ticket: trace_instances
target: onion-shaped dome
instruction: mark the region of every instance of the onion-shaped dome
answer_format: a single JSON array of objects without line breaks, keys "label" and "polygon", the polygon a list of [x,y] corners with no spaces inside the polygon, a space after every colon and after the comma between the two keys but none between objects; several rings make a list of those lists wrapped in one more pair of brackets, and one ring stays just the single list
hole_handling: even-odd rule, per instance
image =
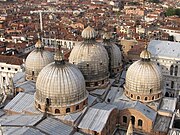
[{"label": "onion-shaped dome", "polygon": [[140,54],[141,58],[141,60],[139,60],[133,63],[128,69],[126,74],[125,93],[128,97],[134,100],[139,100],[143,102],[149,102],[160,99],[162,96],[162,89],[163,91],[162,84],[162,74],[159,68],[155,63],[150,60],[151,56],[149,51],[148,53],[147,49]]},{"label": "onion-shaped dome", "polygon": [[54,61],[53,58],[53,54],[51,52],[47,51],[46,52],[41,44],[41,42],[39,39],[38,41],[35,45],[36,49],[34,50],[27,56],[25,64],[26,75],[26,79],[29,80],[36,80],[39,73],[42,69],[44,67],[50,63]]},{"label": "onion-shaped dome", "polygon": [[122,55],[120,49],[111,39],[111,35],[109,33],[105,33],[103,36],[103,44],[105,47],[108,53],[109,57],[109,70],[112,78],[113,77],[116,75],[116,74],[121,72],[122,68]]},{"label": "onion-shaped dome", "polygon": [[[92,38],[88,39],[84,37],[84,41],[79,44],[77,44],[72,50],[69,59],[70,63],[72,63],[78,66],[84,77],[86,82],[86,87],[88,90],[92,90],[98,88],[106,87],[109,82],[108,78],[109,76],[108,67],[109,63],[107,51],[106,50],[102,44],[96,42],[93,35],[89,34],[92,36],[88,36]],[[93,28],[89,27],[88,26],[88,30]],[[94,33],[94,31],[95,30],[90,30],[93,31],[92,33]],[[86,29],[83,31],[87,30],[87,28]],[[82,34],[83,36],[83,33]]]},{"label": "onion-shaped dome", "polygon": [[51,114],[60,115],[64,114],[78,111],[83,109],[87,103],[87,98],[88,94],[86,90],[84,77],[83,76],[79,69],[74,65],[66,62],[64,60],[60,59],[59,55],[55,55],[55,62],[52,62],[42,69],[38,76],[36,83],[35,106],[40,110],[43,111],[47,110],[47,112]]}]

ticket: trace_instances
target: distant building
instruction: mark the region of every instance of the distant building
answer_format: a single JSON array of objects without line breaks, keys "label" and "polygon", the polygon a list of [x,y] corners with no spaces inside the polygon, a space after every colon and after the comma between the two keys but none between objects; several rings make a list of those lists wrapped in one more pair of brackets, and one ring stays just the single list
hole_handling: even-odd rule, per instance
[{"label": "distant building", "polygon": [[164,86],[166,90],[166,91],[165,95],[169,97],[178,97],[179,99],[180,91],[180,51],[179,53],[180,47],[180,43],[176,42],[165,41],[157,40],[152,40],[149,44],[148,46],[148,50],[152,53],[152,60],[156,62],[159,67],[161,68],[164,79]]}]

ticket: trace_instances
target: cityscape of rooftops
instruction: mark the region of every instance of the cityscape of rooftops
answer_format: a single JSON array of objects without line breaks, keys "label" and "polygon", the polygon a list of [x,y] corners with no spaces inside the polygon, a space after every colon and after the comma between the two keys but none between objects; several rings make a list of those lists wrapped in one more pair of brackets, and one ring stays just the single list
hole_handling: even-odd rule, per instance
[{"label": "cityscape of rooftops", "polygon": [[0,0],[0,135],[180,135],[180,28],[180,0]]}]

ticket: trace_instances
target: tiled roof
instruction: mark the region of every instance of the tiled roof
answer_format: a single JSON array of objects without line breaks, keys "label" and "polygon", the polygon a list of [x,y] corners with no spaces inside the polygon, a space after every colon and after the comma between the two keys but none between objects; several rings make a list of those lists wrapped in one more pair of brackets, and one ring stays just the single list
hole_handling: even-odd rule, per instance
[{"label": "tiled roof", "polygon": [[19,58],[15,56],[12,56],[0,55],[0,62],[8,64],[17,65],[22,65],[23,63],[23,59]]}]

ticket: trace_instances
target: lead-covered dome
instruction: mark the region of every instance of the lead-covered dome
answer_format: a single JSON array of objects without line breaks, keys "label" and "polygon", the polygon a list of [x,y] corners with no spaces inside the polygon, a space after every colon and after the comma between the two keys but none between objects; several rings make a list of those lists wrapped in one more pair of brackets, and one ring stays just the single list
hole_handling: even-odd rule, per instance
[{"label": "lead-covered dome", "polygon": [[50,63],[54,61],[53,56],[54,55],[50,52],[49,51],[45,51],[42,45],[40,40],[39,39],[35,46],[37,48],[34,50],[27,56],[25,64],[26,79],[28,80],[32,80],[36,81],[37,77],[39,73],[42,69],[44,67]]},{"label": "lead-covered dome", "polygon": [[83,109],[86,106],[87,102],[87,96],[88,96],[85,85],[85,81],[83,76],[79,69],[74,65],[66,62],[63,60],[61,60],[55,56],[55,62],[48,64],[47,66],[43,68],[39,74],[36,82],[36,86],[35,103],[37,108],[42,111],[46,111],[45,110],[47,106],[48,113],[55,114],[59,115],[78,111]]},{"label": "lead-covered dome", "polygon": [[[79,68],[83,75],[85,79],[86,83],[86,88],[89,90],[93,90],[93,89],[105,87],[109,82],[108,78],[109,76],[108,67],[109,63],[108,56],[107,52],[103,45],[95,41],[94,37],[95,35],[91,33],[95,33],[95,31],[93,28],[89,27],[84,30],[83,30],[82,34],[83,38],[84,38],[84,41],[80,43],[75,46],[74,47],[70,55],[69,59],[70,63],[76,64],[78,68]],[[88,35],[88,34],[83,34],[87,32],[89,35],[90,36],[83,36],[83,35]]]},{"label": "lead-covered dome", "polygon": [[149,51],[148,53],[147,49],[140,54],[141,58],[141,60],[139,60],[133,63],[128,69],[126,74],[125,93],[128,97],[134,100],[139,100],[144,102],[148,102],[160,99],[162,96],[162,89],[163,91],[162,84],[162,74],[159,68],[155,63],[150,60],[151,56]]},{"label": "lead-covered dome", "polygon": [[111,77],[115,77],[115,75],[121,72],[122,68],[122,55],[119,47],[111,40],[111,36],[110,33],[105,33],[103,36],[103,44],[105,47],[108,53],[109,57],[109,69],[111,76]]}]

